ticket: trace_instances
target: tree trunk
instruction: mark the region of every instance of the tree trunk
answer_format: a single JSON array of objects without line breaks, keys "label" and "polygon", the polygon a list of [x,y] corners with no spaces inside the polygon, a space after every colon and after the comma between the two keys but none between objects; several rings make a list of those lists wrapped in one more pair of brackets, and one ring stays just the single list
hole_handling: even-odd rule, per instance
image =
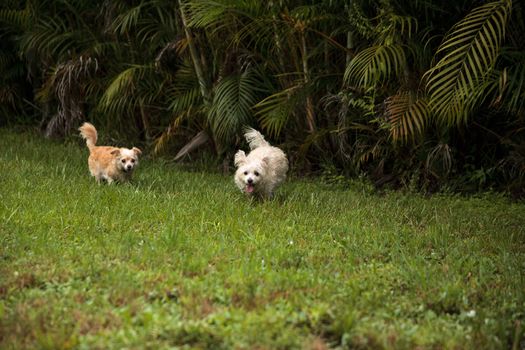
[{"label": "tree trunk", "polygon": [[151,140],[150,129],[149,114],[146,110],[144,106],[144,102],[145,101],[141,100],[139,105],[140,105],[141,122],[144,130],[144,134],[145,140],[149,142]]},{"label": "tree trunk", "polygon": [[[301,30],[300,33],[302,57],[302,61],[305,85],[307,85],[311,82],[308,63],[308,51],[307,51],[305,35],[304,30]],[[313,133],[315,130],[315,116],[314,105],[313,100],[311,95],[309,94],[306,99],[306,120],[309,133]]]},{"label": "tree trunk", "polygon": [[185,34],[186,38],[188,42],[188,46],[190,50],[190,54],[199,83],[200,91],[206,105],[209,105],[211,102],[211,95],[209,85],[206,80],[203,72],[202,63],[199,57],[199,54],[194,42],[192,33],[190,29],[187,24],[187,19],[182,5],[182,1],[178,0],[179,8]]},{"label": "tree trunk", "polygon": [[[347,32],[346,43],[346,49],[347,47],[346,56],[346,67],[348,66],[352,58],[352,51],[354,47],[353,32],[349,31]],[[345,6],[345,10],[348,14],[350,10],[349,11],[349,6],[347,3]]]}]

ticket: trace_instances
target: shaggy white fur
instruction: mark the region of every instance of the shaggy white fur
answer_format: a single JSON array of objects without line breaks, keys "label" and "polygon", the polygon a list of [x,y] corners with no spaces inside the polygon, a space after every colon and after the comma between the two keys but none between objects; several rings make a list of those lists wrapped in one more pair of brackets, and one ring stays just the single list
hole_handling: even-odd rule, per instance
[{"label": "shaggy white fur", "polygon": [[250,196],[256,195],[265,198],[270,198],[273,194],[274,189],[285,180],[288,169],[288,161],[284,152],[280,149],[271,145],[265,140],[263,135],[254,129],[247,129],[244,135],[250,147],[251,151],[247,156],[244,151],[240,150],[235,154],[234,163],[237,168],[234,178],[237,187],[243,192]]}]

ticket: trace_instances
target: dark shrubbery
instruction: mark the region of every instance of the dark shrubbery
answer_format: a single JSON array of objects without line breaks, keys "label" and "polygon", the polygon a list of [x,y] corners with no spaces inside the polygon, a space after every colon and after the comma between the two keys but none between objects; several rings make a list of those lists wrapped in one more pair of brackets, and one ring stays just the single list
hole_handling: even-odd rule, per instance
[{"label": "dark shrubbery", "polygon": [[378,186],[407,186],[430,192],[446,188],[456,191],[503,190],[522,197],[525,177],[525,42],[520,39],[525,31],[524,8],[519,1],[505,0],[482,3],[465,0],[450,4],[437,1],[415,2],[387,1],[329,1],[313,5],[304,1],[275,2],[218,0],[168,1],[41,1],[7,0],[0,5],[0,125],[26,124],[39,125],[48,136],[63,136],[73,132],[84,119],[92,121],[115,137],[140,140],[156,154],[178,154],[178,159],[200,151],[212,153],[219,159],[228,159],[241,140],[240,131],[247,124],[258,128],[287,150],[297,171],[368,177]]}]

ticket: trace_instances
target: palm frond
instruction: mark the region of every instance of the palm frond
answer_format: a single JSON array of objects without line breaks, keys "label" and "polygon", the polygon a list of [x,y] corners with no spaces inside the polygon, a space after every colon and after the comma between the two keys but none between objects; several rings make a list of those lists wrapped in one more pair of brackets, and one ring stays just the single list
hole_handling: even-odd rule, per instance
[{"label": "palm frond", "polygon": [[257,0],[192,0],[183,4],[184,10],[188,17],[190,26],[200,28],[208,28],[212,27],[224,28],[231,27],[231,24],[235,22],[236,18],[245,17],[253,18],[258,17],[264,13],[265,3]]},{"label": "palm frond", "polygon": [[284,129],[287,123],[300,101],[304,101],[303,86],[301,82],[269,96],[255,105],[257,111],[256,114],[260,121],[262,127],[266,133],[273,137],[279,136]]},{"label": "palm frond", "polygon": [[406,64],[406,56],[402,46],[394,44],[388,45],[380,45],[372,46],[361,51],[351,60],[345,71],[344,80],[347,84],[363,88],[370,88],[382,83],[388,78],[401,75]]},{"label": "palm frond", "polygon": [[417,33],[418,23],[414,17],[408,16],[403,16],[396,13],[392,7],[387,4],[384,9],[381,10],[378,16],[379,24],[376,29],[378,36],[376,42],[383,44],[389,44],[395,42],[396,38],[403,36],[410,37],[415,33]]},{"label": "palm frond", "polygon": [[62,18],[53,18],[44,16],[33,28],[22,36],[21,43],[22,52],[29,54],[35,52],[42,57],[55,57],[58,61],[62,58],[68,58],[73,54],[78,52],[90,42],[90,36],[85,29],[77,30],[72,29],[66,21]]},{"label": "palm frond", "polygon": [[511,9],[511,0],[502,0],[485,4],[472,10],[466,17],[455,25],[439,47],[436,56],[443,57],[425,74],[427,81],[426,86],[429,96],[429,105],[439,122],[448,125],[459,125],[465,123],[482,96],[484,88],[500,52],[500,47],[505,35],[505,28]]},{"label": "palm frond", "polygon": [[179,113],[185,111],[194,106],[202,102],[202,96],[198,87],[194,87],[184,91],[175,95],[172,95],[169,99],[169,109],[174,113]]},{"label": "palm frond", "polygon": [[0,72],[4,72],[8,70],[12,65],[12,64],[16,62],[16,57],[13,53],[9,52],[4,52],[0,51]]},{"label": "palm frond", "polygon": [[157,155],[161,153],[165,149],[167,144],[171,140],[178,130],[183,121],[188,117],[190,111],[185,111],[187,112],[182,113],[174,118],[172,122],[168,127],[164,129],[160,136],[154,140],[154,154]]},{"label": "palm frond", "polygon": [[131,8],[127,11],[118,16],[112,24],[114,32],[118,33],[122,35],[127,33],[131,31],[137,24],[141,15],[144,5],[142,3],[137,6]]},{"label": "palm frond", "polygon": [[439,143],[428,153],[427,158],[425,164],[425,170],[433,175],[437,178],[443,177],[448,175],[451,171],[453,162],[452,149],[448,144],[444,143]]},{"label": "palm frond", "polygon": [[16,108],[15,98],[17,97],[17,94],[15,90],[10,86],[0,86],[0,105],[3,105],[2,104],[11,106],[14,108]]},{"label": "palm frond", "polygon": [[165,93],[167,98],[168,110],[169,110],[176,115],[185,111],[202,103],[203,99],[200,90],[198,78],[196,77],[195,72],[192,68],[186,65],[182,65],[177,71],[173,80],[170,80],[169,84],[166,86]]},{"label": "palm frond", "polygon": [[84,110],[82,106],[84,89],[88,82],[98,70],[98,62],[96,58],[80,56],[59,64],[53,69],[53,73],[48,77],[42,86],[37,92],[36,99],[46,103],[53,95],[58,101],[57,113],[49,120],[46,130],[48,136],[60,134],[63,135],[69,132],[84,119]]},{"label": "palm frond", "polygon": [[501,91],[499,100],[501,100],[504,108],[511,113],[520,114],[525,114],[525,63],[515,65],[501,74],[500,85],[500,91]]},{"label": "palm frond", "polygon": [[137,28],[137,35],[143,45],[154,46],[164,46],[168,43],[176,41],[179,36],[180,38],[178,24],[179,20],[176,11],[173,11],[168,2],[168,7],[166,8],[160,6],[158,7],[154,5],[149,14],[141,19]]},{"label": "palm frond", "polygon": [[226,4],[214,1],[191,1],[184,4],[184,10],[188,17],[190,26],[200,28],[205,28],[222,22],[224,26],[225,25],[223,21],[229,6]]},{"label": "palm frond", "polygon": [[118,100],[129,99],[133,92],[133,89],[137,81],[141,79],[146,70],[153,69],[149,66],[133,66],[119,73],[112,81],[105,91],[98,106],[104,110],[108,110],[112,109],[114,103]]},{"label": "palm frond", "polygon": [[24,8],[26,9],[21,10],[17,10],[6,8],[0,9],[0,22],[3,22],[3,24],[7,24],[10,26],[21,28],[26,28],[30,22],[31,17],[31,13],[29,7]]},{"label": "palm frond", "polygon": [[215,93],[210,112],[210,124],[215,136],[220,139],[224,139],[239,132],[244,125],[250,124],[252,116],[252,108],[258,100],[260,95],[265,91],[261,86],[261,82],[250,69],[240,74],[231,75],[221,80],[215,88]]},{"label": "palm frond", "polygon": [[375,34],[375,29],[372,25],[370,20],[365,14],[361,6],[356,1],[352,1],[348,7],[348,5],[344,6],[347,13],[350,28],[349,29],[358,33],[362,36],[366,38],[372,38]]},{"label": "palm frond", "polygon": [[260,119],[262,128],[272,137],[278,137],[284,129],[290,117],[285,108],[273,108],[266,113],[262,114]]},{"label": "palm frond", "polygon": [[429,119],[429,112],[427,102],[423,99],[414,98],[410,93],[402,92],[388,98],[385,102],[385,116],[389,126],[391,136],[394,142],[399,142],[406,143],[409,141],[413,141],[418,137],[422,135],[425,129]]}]

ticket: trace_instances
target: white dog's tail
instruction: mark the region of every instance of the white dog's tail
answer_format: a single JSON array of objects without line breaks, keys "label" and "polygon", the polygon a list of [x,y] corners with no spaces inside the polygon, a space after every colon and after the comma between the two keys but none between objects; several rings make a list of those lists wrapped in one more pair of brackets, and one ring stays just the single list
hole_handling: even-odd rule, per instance
[{"label": "white dog's tail", "polygon": [[96,128],[91,124],[87,122],[86,122],[79,128],[81,136],[86,140],[87,147],[91,150],[94,146],[95,147],[97,141],[97,137],[98,137]]},{"label": "white dog's tail", "polygon": [[246,140],[249,144],[251,150],[252,150],[258,147],[265,146],[270,146],[270,144],[265,140],[263,135],[259,132],[252,128],[247,128],[244,135]]}]

